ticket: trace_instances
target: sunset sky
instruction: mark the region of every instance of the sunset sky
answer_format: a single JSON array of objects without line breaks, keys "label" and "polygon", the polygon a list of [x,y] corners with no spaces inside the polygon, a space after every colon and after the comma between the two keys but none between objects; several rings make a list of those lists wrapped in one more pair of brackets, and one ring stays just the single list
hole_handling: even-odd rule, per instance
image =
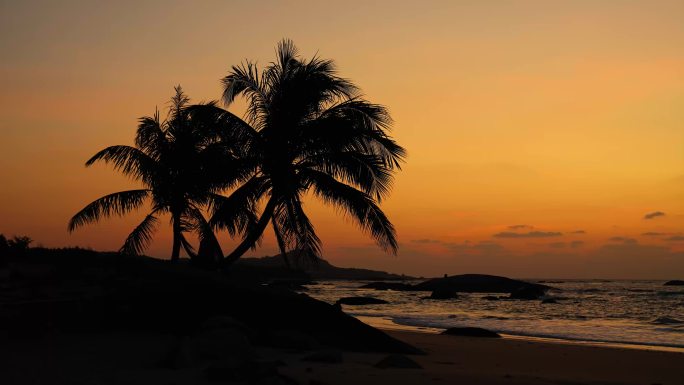
[{"label": "sunset sky", "polygon": [[[680,278],[684,276],[684,1],[397,1],[328,1],[66,2],[0,1],[0,233],[27,235],[44,246],[79,246],[116,251],[145,211],[67,233],[67,222],[74,213],[99,196],[137,186],[103,164],[86,169],[83,162],[107,145],[132,144],[138,118],[164,106],[179,83],[195,102],[220,98],[220,78],[246,58],[265,64],[274,59],[275,44],[284,37],[293,39],[305,58],[317,54],[336,61],[341,75],[359,84],[368,100],[388,106],[395,121],[393,135],[410,153],[402,172],[398,174],[391,197],[381,205],[397,227],[401,247],[398,256],[387,256],[337,212],[310,198],[306,206],[324,243],[324,257],[336,265],[375,268],[400,273],[428,276],[476,272],[521,277]],[[170,253],[171,231],[164,221],[148,254],[166,258]],[[270,234],[255,255],[275,254],[276,246]],[[234,245],[222,234],[226,253]],[[241,114],[240,102],[230,109]]]}]

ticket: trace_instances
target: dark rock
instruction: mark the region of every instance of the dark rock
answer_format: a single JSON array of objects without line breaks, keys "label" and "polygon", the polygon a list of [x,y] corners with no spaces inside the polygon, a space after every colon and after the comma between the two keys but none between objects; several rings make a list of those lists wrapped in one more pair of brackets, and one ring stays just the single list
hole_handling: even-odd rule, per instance
[{"label": "dark rock", "polygon": [[501,337],[498,333],[488,330],[480,328],[474,327],[454,327],[445,330],[440,334],[457,336],[474,337],[497,338]]},{"label": "dark rock", "polygon": [[669,286],[684,286],[684,280],[669,280],[671,281],[667,281],[664,285]]},{"label": "dark rock", "polygon": [[439,287],[432,291],[431,296],[430,294],[430,299],[453,299],[458,298],[458,294],[457,293],[453,288],[446,286],[442,287]]},{"label": "dark rock", "polygon": [[282,374],[278,374],[278,375],[262,378],[255,382],[252,383],[255,385],[299,385],[299,382],[289,377]]},{"label": "dark rock", "polygon": [[223,359],[213,362],[206,367],[205,372],[208,379],[212,381],[248,381],[252,383],[258,380],[266,379],[279,376],[278,369],[279,363],[274,361],[266,361],[248,360],[238,357],[232,357]]},{"label": "dark rock", "polygon": [[256,336],[256,331],[234,318],[229,316],[215,316],[209,318],[200,325],[199,330],[202,331],[207,331],[225,329],[230,329],[238,331],[244,334],[247,338],[249,340]]},{"label": "dark rock", "polygon": [[393,354],[387,356],[374,365],[374,367],[379,368],[390,368],[413,369],[423,369],[418,363],[411,359],[403,355]]},{"label": "dark rock", "polygon": [[556,304],[558,303],[556,299],[552,298],[546,298],[541,301],[542,304]]},{"label": "dark rock", "polygon": [[345,297],[339,299],[336,303],[340,304],[349,305],[360,305],[381,304],[387,304],[390,303],[384,300],[372,297]]},{"label": "dark rock", "polygon": [[251,345],[243,332],[233,329],[214,329],[202,332],[189,340],[188,342],[191,355],[195,355],[200,359],[214,359],[235,356],[240,356],[245,357],[254,355]]},{"label": "dark rock", "polygon": [[179,369],[191,367],[197,364],[197,357],[194,355],[190,346],[188,336],[178,340],[176,344],[172,348],[167,356],[161,361],[160,366],[171,369]]},{"label": "dark rock", "polygon": [[532,300],[541,299],[546,293],[547,289],[539,287],[529,286],[524,286],[510,293],[510,298],[513,299],[528,300]]},{"label": "dark rock", "polygon": [[[247,338],[253,344],[267,342],[275,330],[291,330],[299,332],[326,346],[350,351],[417,354],[421,351],[334,308],[330,304],[284,290],[274,290],[249,282],[233,279],[238,273],[227,268],[227,272],[207,271],[193,267],[186,260],[175,264],[147,257],[129,256],[78,249],[52,249],[32,248],[26,257],[11,263],[17,265],[46,264],[55,275],[54,280],[42,280],[34,283],[28,279],[17,283],[41,289],[23,297],[18,294],[16,303],[3,305],[0,312],[0,330],[11,330],[18,335],[46,330],[45,322],[49,320],[52,330],[59,332],[104,332],[119,330],[185,335],[201,329],[202,323],[215,316],[229,316],[253,329],[258,335],[258,339]],[[102,270],[110,278],[84,277],[83,273],[89,269]],[[67,299],[59,293],[72,292]]]},{"label": "dark rock", "polygon": [[665,325],[677,325],[684,324],[684,321],[679,320],[674,318],[663,316],[665,317],[659,317],[652,321],[652,323],[656,324]]},{"label": "dark rock", "polygon": [[399,282],[373,282],[364,285],[359,288],[382,290],[406,291],[409,291],[413,290],[413,285],[408,284]]},{"label": "dark rock", "polygon": [[548,290],[550,287],[543,285],[516,280],[498,276],[475,274],[465,274],[463,275],[449,276],[445,278],[437,278],[429,280],[413,286],[412,290],[423,291],[433,291],[438,288],[443,287],[448,287],[458,292],[500,293],[509,293],[524,288],[534,288],[540,290]]},{"label": "dark rock", "polygon": [[320,347],[320,343],[315,338],[308,334],[297,330],[278,330],[269,333],[267,337],[261,342],[265,345],[284,349],[303,350],[311,350]]},{"label": "dark rock", "polygon": [[482,299],[492,301],[498,301],[500,298],[497,296],[485,296],[483,297],[482,298]]},{"label": "dark rock", "polygon": [[303,357],[301,361],[311,362],[328,363],[339,363],[343,362],[343,356],[341,351],[337,350],[323,350],[325,351],[320,351],[309,354]]}]

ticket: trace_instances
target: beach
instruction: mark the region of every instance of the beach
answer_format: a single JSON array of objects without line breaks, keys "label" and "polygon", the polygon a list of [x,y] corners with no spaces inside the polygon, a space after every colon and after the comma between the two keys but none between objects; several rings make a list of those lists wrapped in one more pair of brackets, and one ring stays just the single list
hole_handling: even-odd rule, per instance
[{"label": "beach", "polygon": [[[278,372],[293,384],[509,384],[684,384],[684,353],[542,342],[503,338],[497,339],[458,337],[427,333],[387,330],[393,337],[422,349],[427,354],[406,356],[420,365],[423,369],[375,368],[375,364],[388,354],[341,352],[342,362],[328,363],[301,361],[309,352],[267,348],[258,348],[257,353],[263,360],[280,361]],[[117,332],[92,334],[66,334],[48,339],[18,340],[4,341],[5,349],[0,349],[3,377],[7,384],[206,384],[214,383],[207,378],[205,365],[176,369],[163,368],[161,364],[177,337],[162,334]]]}]

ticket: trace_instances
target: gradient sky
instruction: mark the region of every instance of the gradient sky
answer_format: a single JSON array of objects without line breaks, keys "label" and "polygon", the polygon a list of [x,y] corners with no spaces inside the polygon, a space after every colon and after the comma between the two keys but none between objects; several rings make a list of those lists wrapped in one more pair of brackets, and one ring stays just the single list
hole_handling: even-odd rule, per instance
[{"label": "gradient sky", "polygon": [[[394,136],[409,150],[408,162],[396,180],[392,196],[382,205],[399,230],[400,255],[386,257],[369,239],[333,211],[310,199],[306,205],[324,242],[324,256],[336,265],[367,267],[424,276],[476,272],[525,277],[682,278],[684,274],[684,1],[353,1],[330,3],[317,1],[90,2],[86,1],[23,2],[0,0],[0,233],[27,234],[45,246],[81,245],[105,251],[117,249],[144,211],[67,234],[66,225],[71,215],[98,196],[136,186],[106,166],[84,167],[83,162],[106,145],[131,144],[138,118],[164,106],[179,82],[194,101],[217,99],[221,91],[219,80],[232,66],[247,58],[265,64],[274,58],[274,45],[285,36],[294,40],[305,57],[317,54],[336,60],[341,74],[355,81],[371,101],[388,105],[395,120]],[[148,254],[165,258],[170,252],[170,230],[163,226]],[[270,235],[254,255],[275,254],[275,245]],[[646,220],[646,213],[663,212]]]}]

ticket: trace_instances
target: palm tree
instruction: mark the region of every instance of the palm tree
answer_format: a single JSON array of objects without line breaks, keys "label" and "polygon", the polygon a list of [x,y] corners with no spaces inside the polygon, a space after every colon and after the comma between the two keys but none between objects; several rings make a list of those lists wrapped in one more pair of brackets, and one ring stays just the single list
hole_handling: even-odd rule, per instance
[{"label": "palm tree", "polygon": [[143,184],[144,188],[117,192],[97,199],[78,212],[70,221],[68,227],[70,232],[79,227],[113,215],[122,216],[142,206],[147,199],[151,200],[151,211],[126,239],[119,252],[132,255],[142,253],[148,245],[159,222],[159,215],[170,214],[173,233],[172,262],[179,259],[181,246],[194,259],[197,255],[183,234],[190,231],[198,233],[201,246],[211,256],[224,256],[209,224],[201,211],[215,200],[223,198],[217,193],[228,187],[238,179],[235,174],[239,168],[233,167],[237,161],[223,141],[219,141],[201,122],[193,118],[187,109],[189,100],[178,85],[166,118],[161,121],[158,110],[153,117],[144,117],[140,119],[134,146],[119,145],[107,147],[96,154],[85,163],[87,167],[98,161],[112,164],[115,169]]},{"label": "palm tree", "polygon": [[[281,252],[286,257],[288,249],[315,260],[320,257],[321,242],[303,208],[303,196],[310,191],[326,203],[342,210],[378,243],[385,251],[396,253],[397,245],[395,229],[378,204],[390,191],[394,173],[405,159],[405,150],[388,135],[392,120],[385,107],[364,100],[353,83],[337,75],[333,62],[316,56],[309,60],[301,60],[292,41],[284,40],[276,48],[277,59],[260,72],[255,64],[248,62],[232,67],[232,71],[222,81],[224,86],[223,101],[228,106],[240,95],[248,102],[244,121],[214,104],[201,106],[196,109],[214,117],[215,126],[224,131],[231,142],[240,144],[243,159],[253,161],[252,175],[227,198],[212,206],[212,225],[219,229],[228,229],[233,235],[244,229],[246,234],[236,249],[225,258],[225,262],[232,263],[258,242],[270,222]],[[262,200],[267,201],[258,220],[249,222],[248,213],[255,212]],[[236,229],[236,223],[244,224]]]}]

